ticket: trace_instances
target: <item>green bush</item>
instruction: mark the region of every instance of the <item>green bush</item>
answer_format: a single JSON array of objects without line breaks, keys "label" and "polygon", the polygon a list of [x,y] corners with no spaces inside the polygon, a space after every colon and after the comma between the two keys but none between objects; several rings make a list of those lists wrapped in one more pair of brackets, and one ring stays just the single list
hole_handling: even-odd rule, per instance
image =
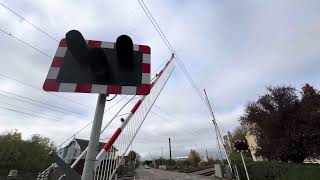
[{"label": "green bush", "polygon": [[49,139],[38,135],[33,135],[30,140],[23,140],[20,133],[16,131],[15,132],[11,132],[3,134],[0,134],[0,169],[5,170],[16,169],[20,171],[28,172],[32,172],[36,173],[45,169],[52,163],[52,159],[49,155],[49,151],[53,150],[53,145]]},{"label": "green bush", "polygon": [[[248,172],[250,177],[250,180],[319,180],[320,178],[320,165],[300,164],[287,163],[275,162],[248,162],[247,165]],[[246,180],[246,175],[241,161],[237,161],[236,164],[237,164],[240,176],[241,179]]]}]

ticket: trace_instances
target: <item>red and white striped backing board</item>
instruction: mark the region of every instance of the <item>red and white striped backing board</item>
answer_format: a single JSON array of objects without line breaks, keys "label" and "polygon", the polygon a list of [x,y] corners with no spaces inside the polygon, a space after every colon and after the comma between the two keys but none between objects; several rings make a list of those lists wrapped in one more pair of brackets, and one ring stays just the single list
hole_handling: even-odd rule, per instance
[{"label": "red and white striped backing board", "polygon": [[[60,69],[63,64],[65,55],[67,51],[67,47],[66,40],[62,39],[60,42],[54,58],[53,59],[51,66],[49,70],[45,81],[42,88],[46,91],[61,92],[71,92],[86,93],[109,94],[115,94],[138,95],[147,95],[150,93],[151,85],[150,86],[151,78],[151,50],[149,46],[141,45],[134,45],[134,51],[140,51],[143,57],[142,68],[142,85],[138,86],[129,86],[107,85],[95,84],[73,83],[61,83],[57,81],[57,79]],[[107,42],[91,40],[86,40],[88,46],[94,48],[115,48],[115,43],[111,42]]]}]

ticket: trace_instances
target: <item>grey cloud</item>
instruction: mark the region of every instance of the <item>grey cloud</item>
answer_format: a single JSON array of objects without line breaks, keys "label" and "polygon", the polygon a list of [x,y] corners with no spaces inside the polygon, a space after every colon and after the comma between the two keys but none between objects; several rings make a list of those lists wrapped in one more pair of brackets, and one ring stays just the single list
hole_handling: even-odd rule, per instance
[{"label": "grey cloud", "polygon": [[[316,87],[320,86],[317,80],[319,61],[319,28],[317,24],[319,20],[318,1],[273,1],[255,2],[243,0],[235,2],[215,1],[181,1],[177,2],[165,1],[145,1],[192,76],[201,89],[206,88],[214,109],[218,123],[223,132],[234,129],[238,124],[238,118],[243,112],[243,107],[249,100],[253,100],[263,93],[266,85],[289,83],[298,88],[306,82],[312,82]],[[7,5],[57,38],[62,38],[67,31],[74,28],[82,31],[87,38],[113,42],[119,34],[129,34],[137,44],[149,44],[152,49],[152,70],[154,70],[170,57],[170,53],[157,34],[136,1],[125,0],[121,1],[48,1],[27,2],[5,1]],[[152,110],[169,120],[164,120],[152,114],[149,114],[133,146],[145,157],[149,157],[150,153],[159,156],[161,152],[161,146],[167,146],[167,137],[171,136],[175,144],[175,156],[185,156],[191,147],[202,151],[206,148],[216,156],[217,146],[209,112],[194,91],[177,65],[171,78],[156,103],[160,110],[155,107]],[[0,78],[1,88],[45,102],[72,110],[87,116],[82,118],[77,117],[71,113],[62,114],[51,110],[24,104],[0,97],[0,102],[16,103],[29,109],[61,117],[61,121],[53,122],[39,118],[25,116],[0,109],[0,131],[17,128],[23,132],[25,138],[35,133],[40,133],[53,139],[58,144],[83,126],[93,118],[96,95],[63,93],[59,95],[78,101],[90,107],[83,107],[25,86],[4,78]],[[41,88],[51,60],[5,35],[1,34],[0,50],[2,62],[0,72]],[[57,42],[51,40],[1,7],[0,12],[0,27],[51,55],[55,53]],[[117,119],[102,137],[109,137],[121,122]],[[116,108],[105,114],[104,125],[124,102],[121,102]],[[90,127],[76,137],[88,138]],[[108,102],[106,109],[121,98],[117,97],[113,102]],[[124,112],[128,112],[134,104],[130,104]]]}]

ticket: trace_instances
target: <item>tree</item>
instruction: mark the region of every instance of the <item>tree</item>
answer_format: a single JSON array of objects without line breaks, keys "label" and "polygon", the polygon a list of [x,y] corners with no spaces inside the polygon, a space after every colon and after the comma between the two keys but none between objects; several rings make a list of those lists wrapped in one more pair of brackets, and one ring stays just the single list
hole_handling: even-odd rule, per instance
[{"label": "tree", "polygon": [[195,150],[191,149],[189,154],[188,159],[191,164],[191,165],[196,166],[198,166],[200,161],[200,157],[199,153]]},{"label": "tree", "polygon": [[130,163],[130,165],[132,164],[136,166],[137,164],[138,166],[140,161],[141,155],[140,157],[139,153],[136,152],[132,150],[128,153],[128,159]]},{"label": "tree", "polygon": [[[240,117],[240,121],[244,128],[248,128],[254,124],[255,129],[259,145],[262,149],[262,154],[269,159],[272,159],[285,161],[302,162],[306,157],[313,156],[319,157],[320,147],[319,140],[320,103],[319,92],[307,84],[307,85],[302,88],[301,99],[297,94],[295,89],[289,86],[268,87],[265,95],[259,97],[257,101],[249,103],[246,107],[244,115]],[[309,140],[314,139],[313,142]]]},{"label": "tree", "polygon": [[245,137],[246,133],[245,129],[241,127],[238,127],[233,131],[231,139],[231,143],[235,140],[245,140]]},{"label": "tree", "polygon": [[308,157],[319,158],[320,154],[320,118],[320,95],[319,91],[318,91],[308,84],[306,84],[302,89],[300,107],[297,113],[297,116],[296,121],[298,121],[301,125],[299,129],[296,129],[297,133],[297,134],[301,135],[299,136],[301,140],[302,145],[306,150],[307,148],[306,155]]},{"label": "tree", "polygon": [[30,140],[22,140],[21,135],[16,129],[15,131],[11,132],[4,133],[0,135],[0,169],[16,169],[25,171],[30,172],[38,172],[43,170],[49,166],[52,162],[51,158],[48,153],[53,150],[53,144],[48,137],[46,138],[39,135],[33,135]]},{"label": "tree", "polygon": [[1,134],[0,137],[0,169],[12,168],[15,165],[13,164],[18,164],[21,156],[21,152],[20,152],[15,149],[22,147],[23,144],[21,139],[22,135],[16,130],[13,131]]}]

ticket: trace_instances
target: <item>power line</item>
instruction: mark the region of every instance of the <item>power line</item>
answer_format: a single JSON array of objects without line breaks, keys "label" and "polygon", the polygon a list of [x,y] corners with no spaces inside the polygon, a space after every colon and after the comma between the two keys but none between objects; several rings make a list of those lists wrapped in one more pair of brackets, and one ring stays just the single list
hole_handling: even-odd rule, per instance
[{"label": "power line", "polygon": [[[40,53],[45,55],[50,58],[52,58],[52,57],[39,49],[20,39],[5,31],[0,28],[0,31],[24,44]],[[33,88],[38,89],[36,86],[31,85],[24,82],[8,76],[1,74],[1,76],[15,81]],[[81,132],[82,130],[89,126],[92,122],[91,120],[88,124],[87,124],[82,128],[74,134],[64,142],[61,144],[63,144],[69,140],[74,136]],[[38,106],[40,105],[33,103],[16,98],[8,96],[1,94],[0,95],[3,96],[4,96],[8,98],[12,98],[18,101],[19,101],[30,104]],[[104,112],[106,112],[112,109],[117,104],[124,99],[121,99],[120,101],[116,103],[111,107],[107,110]],[[71,101],[72,101],[78,104],[81,104],[77,102],[66,98],[63,98]],[[50,108],[50,109],[64,113],[63,111],[58,110]],[[59,97],[63,97],[55,94],[51,94]],[[9,110],[8,108],[7,110]]]},{"label": "power line", "polygon": [[12,33],[9,33],[6,31],[0,28],[0,31],[5,34],[22,43],[26,45],[40,53],[50,58],[54,58],[53,57],[49,55],[45,52],[30,44],[11,34]]},{"label": "power line", "polygon": [[[89,122],[85,125],[85,126],[80,129],[75,133],[68,138],[62,143],[57,147],[59,147],[74,137],[78,134],[83,130],[89,126],[93,121],[93,120]],[[114,107],[115,107],[115,105],[122,101],[124,99],[125,99],[126,96],[125,96],[117,102],[110,108],[103,112],[105,113],[109,111]],[[121,116],[120,114],[119,116]]]},{"label": "power line", "polygon": [[[43,91],[43,89],[38,87],[31,84],[29,84],[27,83],[12,77],[0,73],[0,77],[1,76],[8,79],[12,80],[24,85],[40,91],[42,92],[46,92],[47,91]],[[66,100],[79,105],[89,107],[89,106],[78,102],[71,99],[67,98],[63,96],[61,96],[57,94],[47,92],[49,95],[55,96]]]},{"label": "power line", "polygon": [[[194,81],[186,69],[184,65],[178,56],[176,52],[166,37],[162,30],[144,2],[145,1],[141,0],[141,2],[138,0],[139,3],[142,8],[151,22],[170,51],[175,54],[179,64],[182,70],[186,76],[189,80],[191,84],[195,89],[201,99],[204,100],[204,99],[199,89]],[[0,3],[2,6],[14,14],[18,17],[25,21],[44,34],[54,41],[59,42],[58,40],[44,30],[34,24],[25,18],[21,15],[2,3]],[[25,44],[30,47],[47,56],[50,57],[48,54],[33,46],[27,43],[7,32],[1,29],[0,29],[2,32]]]},{"label": "power line", "polygon": [[[18,13],[11,9],[7,6],[0,2],[1,7],[2,6],[29,24],[51,39],[57,42],[59,42],[58,40],[44,30],[39,27],[35,25],[31,22]],[[43,51],[28,43],[17,37],[6,31],[2,29],[0,29],[0,31],[26,45],[37,51],[42,54],[50,58],[52,58],[53,57],[49,55]],[[0,74],[0,76],[11,79],[26,85],[33,88],[38,89],[40,88],[34,86],[20,81],[14,78],[6,76],[7,75]],[[75,101],[56,94],[51,94],[53,95],[64,99],[77,104],[80,105],[85,106],[89,107],[88,106]]]},{"label": "power line", "polygon": [[[171,121],[164,117],[152,111],[150,111],[150,112],[160,118],[173,125],[174,125]],[[190,135],[195,136],[199,136],[197,134],[190,130],[186,129],[182,127],[178,127],[185,130],[185,132],[189,132]]]},{"label": "power line", "polygon": [[[79,130],[74,134],[68,138],[66,139],[68,140],[66,140],[57,147],[59,147],[69,140],[73,138],[74,137],[83,130],[90,125],[93,121],[91,121],[84,126],[84,127]],[[131,102],[131,100],[127,99],[125,95],[124,97],[123,97],[111,107],[105,111],[103,112],[105,113],[110,110],[114,107],[115,107],[115,105],[119,103],[124,99],[126,99]],[[131,99],[134,100],[135,98]],[[139,97],[135,97],[137,98]]]},{"label": "power line", "polygon": [[183,72],[186,76],[192,86],[195,90],[198,95],[206,106],[208,106],[207,105],[204,98],[196,84],[186,69],[184,65],[180,59],[176,52],[168,40],[158,24],[154,18],[146,5],[143,0],[138,0],[138,2],[143,10],[154,27],[158,33],[165,44],[171,52],[171,53],[175,54],[177,61]]},{"label": "power line", "polygon": [[63,108],[53,105],[40,101],[27,97],[17,94],[2,90],[0,90],[0,92],[3,92],[17,97],[29,100],[30,101],[34,102],[50,107],[61,110],[72,113],[76,115],[83,116],[81,117],[86,117],[85,115],[69,110],[65,108]]},{"label": "power line", "polygon": [[78,130],[78,131],[68,138],[58,146],[57,145],[57,149],[59,147],[74,137],[78,134],[83,130],[89,126],[93,121],[90,121],[90,122],[85,125],[85,126]]},{"label": "power line", "polygon": [[[48,54],[47,53],[32,45],[15,36],[8,32],[0,28],[0,31],[5,34],[18,41],[33,49],[38,52],[50,58],[54,58]],[[30,87],[32,87],[38,89],[40,89],[34,86],[20,81],[14,78],[6,76],[6,75],[1,74],[0,76],[10,79],[11,79],[24,84]],[[84,105],[80,103],[70,99],[64,97],[59,95],[53,94],[51,95],[53,95],[64,99],[77,104],[80,105],[89,107],[86,105]],[[1,2],[0,4],[2,5]]]},{"label": "power line", "polygon": [[[179,64],[184,72],[196,89],[196,90],[202,99],[204,100],[203,96],[202,96],[201,92],[189,74],[182,62],[178,56],[176,52],[168,40],[160,27],[150,11],[146,5],[143,0],[141,0],[142,4],[138,1],[139,3],[144,10],[148,17],[149,19],[152,23],[158,32],[160,36],[163,40],[170,51],[176,55],[176,59],[177,59]],[[149,13],[150,16],[148,16]]]},{"label": "power line", "polygon": [[120,100],[113,104],[111,107],[104,111],[104,113],[110,110],[114,107],[124,99],[127,97],[125,96],[123,96]]},{"label": "power line", "polygon": [[[35,116],[42,117],[42,118],[44,117],[38,114],[34,114],[21,111],[12,109],[10,108],[4,107],[0,107],[2,109],[8,110],[14,112],[27,115],[34,117]],[[58,121],[60,120],[53,119],[53,120]],[[46,117],[44,118],[48,119],[50,118]],[[52,119],[51,117],[50,119]]]},{"label": "power line", "polygon": [[22,16],[13,10],[11,9],[7,6],[0,2],[1,7],[2,6],[14,14],[18,17],[22,19],[22,20],[26,22],[38,30],[42,33],[49,37],[51,39],[57,42],[59,42],[58,40],[45,31],[43,30],[39,27],[33,24],[33,23],[26,19]]},{"label": "power line", "polygon": [[62,111],[48,107],[44,107],[38,104],[31,102],[23,100],[13,97],[3,94],[0,94],[0,96],[3,96],[7,98],[14,99],[14,100],[29,104],[34,105],[45,109],[48,108],[46,109],[51,109],[51,110],[59,112],[63,114],[66,112]]},{"label": "power line", "polygon": [[[166,121],[172,125],[174,125],[171,121],[155,112],[151,110],[150,109],[150,113],[151,113],[162,119]],[[179,128],[181,128],[185,130],[186,131],[181,131],[187,133],[188,131],[189,134],[187,135],[198,136],[197,133],[194,132],[190,130],[186,129],[182,127]],[[126,99],[128,100],[127,97]],[[131,103],[133,103],[132,101]]]},{"label": "power line", "polygon": [[48,114],[32,110],[27,109],[22,107],[7,103],[3,102],[0,102],[2,104],[8,105],[13,107],[28,111],[38,114],[41,114],[48,117],[48,118],[52,119],[56,121],[61,121],[56,117],[54,117]]},{"label": "power line", "polygon": [[[60,146],[69,140],[73,137],[80,133],[82,131],[90,125],[93,121],[89,121],[91,122],[88,122],[85,126],[80,129],[66,140],[62,143],[58,146]],[[12,97],[2,94],[0,94],[0,96],[4,96],[9,98],[13,98],[14,99],[22,102],[27,103],[38,106],[40,105],[33,103],[26,101],[22,100]],[[106,112],[110,110],[114,107],[115,107],[116,104],[124,99],[123,97],[122,99],[113,105],[111,105],[113,106],[104,112]],[[12,111],[17,112],[19,111],[15,111],[11,109],[6,108],[2,108],[5,109]],[[62,111],[58,111],[63,113],[65,112]],[[31,114],[26,113],[29,115]],[[58,121],[55,119],[54,119],[54,120]],[[53,110],[55,110],[54,108]],[[52,119],[51,117],[50,119]]]},{"label": "power line", "polygon": [[[58,40],[45,31],[40,28],[29,21],[8,7],[1,3],[0,3],[1,5],[20,18],[28,23],[41,32],[47,36],[51,39],[58,42]],[[152,19],[153,19],[155,23],[153,23],[153,25],[158,27],[160,31],[159,35],[164,41],[169,49],[172,53],[176,54],[175,50],[174,50],[164,34],[159,26],[148,9],[143,1],[142,2],[145,6],[147,11],[148,11],[151,16],[152,17],[147,16]],[[181,68],[186,76],[189,80],[191,84],[196,90],[196,91],[200,91],[199,90],[195,83],[189,74],[178,56],[176,56],[176,57]],[[0,30],[1,31],[6,34],[19,41],[24,44],[45,55],[48,57],[52,58],[51,56],[37,48],[22,40],[5,31],[1,29]],[[200,94],[198,93],[202,99],[201,92]],[[111,108],[107,110],[107,111],[111,109],[112,107]],[[163,37],[161,35],[162,33]],[[115,106],[117,104],[116,102]]]}]

